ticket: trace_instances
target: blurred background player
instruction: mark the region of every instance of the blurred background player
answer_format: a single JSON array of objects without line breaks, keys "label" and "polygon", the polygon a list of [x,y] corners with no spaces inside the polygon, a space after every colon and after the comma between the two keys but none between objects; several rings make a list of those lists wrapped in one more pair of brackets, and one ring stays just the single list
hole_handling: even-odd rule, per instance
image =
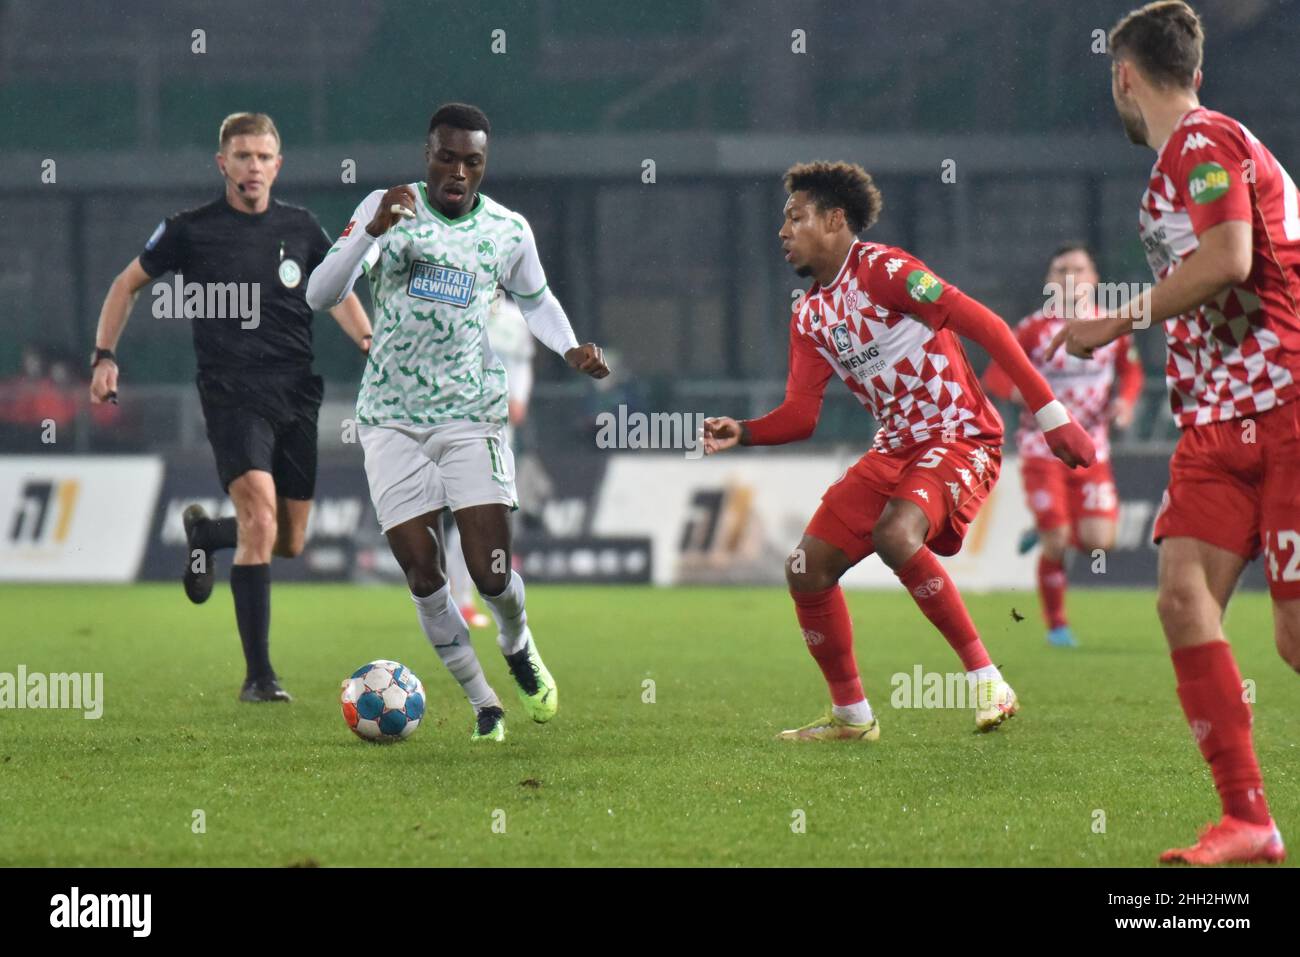
[{"label": "blurred background player", "polygon": [[[257,289],[258,314],[252,320],[198,315],[191,324],[198,372],[196,381],[220,483],[235,504],[235,518],[213,519],[198,505],[190,505],[183,516],[189,550],[182,583],[191,602],[202,603],[210,596],[214,582],[213,551],[235,548],[231,587],[247,671],[239,699],[254,702],[291,700],[278,682],[269,657],[270,556],[295,557],[302,551],[315,486],[317,462],[317,418],[323,383],[312,371],[312,309],[306,304],[304,279],[328,251],[329,241],[312,212],[271,199],[271,190],[283,162],[279,133],[266,114],[235,113],[221,123],[216,165],[225,182],[224,194],[205,205],[173,215],[158,226],[140,254],[114,279],[101,309],[92,360],[91,401],[98,404],[116,398],[119,375],[115,350],[140,289],[166,272],[207,289],[230,283]],[[371,326],[358,299],[352,294],[330,307],[331,314],[359,348],[368,349]]]},{"label": "blurred background player", "polygon": [[874,552],[886,563],[961,659],[975,693],[977,730],[990,731],[1018,711],[1017,697],[990,658],[954,584],[936,555],[954,555],[999,474],[1003,430],[1000,418],[980,388],[957,336],[971,338],[1002,364],[1034,413],[1049,447],[1070,467],[1093,464],[1092,442],[1033,367],[1000,317],[930,272],[922,262],[901,249],[856,239],[878,219],[882,198],[869,173],[852,164],[819,162],[793,166],[784,177],[788,195],[780,235],[787,262],[815,283],[795,304],[790,326],[788,378],[784,403],[763,417],[742,422],[728,417],[705,419],[705,450],[709,455],[737,445],[771,445],[806,439],[815,431],[827,382],[834,372],[880,424],[870,451],[828,489],[785,569],[805,643],[825,675],[833,703],[830,713],[800,728],[781,732],[782,740],[878,740],[880,729],[858,677],[849,614],[839,582],[844,573]]},{"label": "blurred background player", "polygon": [[600,379],[609,372],[595,344],[578,345],[566,314],[549,288],[527,220],[478,192],[487,164],[490,123],[481,110],[467,104],[445,104],[430,117],[425,152],[426,180],[372,192],[356,209],[346,228],[308,282],[308,301],[320,307],[340,301],[365,270],[380,322],[357,399],[357,419],[371,494],[380,525],[403,572],[427,639],[465,692],[476,715],[472,740],[504,741],[502,704],[484,677],[464,619],[446,583],[436,532],[443,508],[453,511],[469,573],[499,626],[498,641],[527,714],[540,723],[555,717],[558,699],[556,685],[539,654],[528,625],[523,580],[512,568],[509,511],[517,507],[512,452],[503,437],[508,418],[506,372],[483,334],[498,283],[520,302],[530,331],[576,370]]},{"label": "blurred background player", "polygon": [[[502,362],[506,376],[508,419],[504,432],[504,442],[517,456],[516,431],[526,419],[533,382],[532,362],[535,352],[534,341],[521,311],[513,299],[502,287],[498,286],[489,311],[486,331],[491,349]],[[461,549],[459,532],[450,515],[445,515],[443,526],[447,572],[452,598],[471,627],[486,627],[491,621],[479,607],[476,598],[477,593]]]},{"label": "blurred background player", "polygon": [[[1096,351],[1091,358],[1078,358],[1059,352],[1049,361],[1044,356],[1049,343],[1067,320],[1093,318],[1098,274],[1092,254],[1083,243],[1069,242],[1056,249],[1049,263],[1045,288],[1050,290],[1047,305],[1018,322],[1015,332],[1018,342],[1071,414],[1089,434],[1097,451],[1097,462],[1085,469],[1069,469],[1051,453],[1029,410],[1023,406],[1016,441],[1027,504],[1035,519],[1036,528],[1022,543],[1022,553],[1040,541],[1042,548],[1037,567],[1037,582],[1050,645],[1074,646],[1076,642],[1065,612],[1066,575],[1065,554],[1070,546],[1086,552],[1114,546],[1120,505],[1110,464],[1109,423],[1128,429],[1143,382],[1141,363],[1127,336]],[[1000,365],[991,363],[983,380],[988,393],[1020,403],[1020,395]]]},{"label": "blurred background player", "polygon": [[1195,845],[1167,850],[1160,860],[1196,864],[1282,861],[1286,851],[1268,806],[1252,737],[1252,711],[1222,625],[1226,606],[1247,563],[1264,553],[1278,653],[1293,669],[1300,670],[1300,378],[1300,199],[1296,185],[1271,152],[1241,123],[1198,103],[1204,35],[1198,15],[1182,0],[1166,0],[1132,11],[1111,30],[1112,94],[1125,131],[1132,143],[1149,146],[1158,153],[1139,211],[1139,233],[1157,284],[1114,315],[1069,324],[1056,335],[1049,353],[1062,343],[1073,356],[1085,355],[1147,324],[1164,326],[1167,351],[1166,374],[1173,414],[1183,430],[1170,463],[1170,480],[1152,533],[1159,546],[1158,613],[1172,656],[1180,702],[1221,798],[1222,819],[1203,829]]}]

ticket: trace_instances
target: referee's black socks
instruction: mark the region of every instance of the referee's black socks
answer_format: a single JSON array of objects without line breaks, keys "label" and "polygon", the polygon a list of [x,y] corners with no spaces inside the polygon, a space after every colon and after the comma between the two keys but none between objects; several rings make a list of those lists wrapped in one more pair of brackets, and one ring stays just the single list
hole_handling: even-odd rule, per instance
[{"label": "referee's black socks", "polygon": [[210,519],[199,524],[195,529],[195,536],[194,546],[206,551],[236,548],[237,542],[237,519],[233,517]]},{"label": "referee's black socks", "polygon": [[257,680],[271,677],[273,673],[269,657],[270,587],[269,564],[236,565],[231,568],[230,582],[234,600],[236,617],[247,666],[247,680]]}]

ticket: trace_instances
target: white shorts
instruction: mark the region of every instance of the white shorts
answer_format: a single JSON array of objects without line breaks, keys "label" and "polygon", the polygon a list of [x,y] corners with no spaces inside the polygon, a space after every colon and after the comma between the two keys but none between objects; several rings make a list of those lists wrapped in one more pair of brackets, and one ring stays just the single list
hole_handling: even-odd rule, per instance
[{"label": "white shorts", "polygon": [[504,441],[502,426],[462,421],[430,425],[360,425],[358,431],[365,458],[365,469],[372,499],[382,531],[429,512],[449,507],[454,511],[475,505],[500,504],[517,509],[514,458],[508,443]]}]

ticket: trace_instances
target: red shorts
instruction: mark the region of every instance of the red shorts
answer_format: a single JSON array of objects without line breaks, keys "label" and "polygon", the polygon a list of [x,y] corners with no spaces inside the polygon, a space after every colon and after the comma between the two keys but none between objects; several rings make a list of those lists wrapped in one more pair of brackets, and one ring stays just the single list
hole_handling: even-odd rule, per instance
[{"label": "red shorts", "polygon": [[1272,597],[1281,600],[1300,598],[1300,401],[1294,401],[1257,415],[1184,429],[1170,463],[1170,480],[1154,525],[1153,539],[1158,542],[1167,537],[1191,537],[1252,560],[1262,552],[1266,555],[1266,572]]},{"label": "red shorts", "polygon": [[930,523],[926,542],[935,553],[947,556],[958,553],[966,532],[995,483],[1000,470],[1001,449],[974,439],[962,439],[949,444],[937,439],[899,452],[869,451],[823,494],[822,503],[807,526],[806,533],[838,547],[855,563],[873,553],[872,529],[891,497],[911,501],[921,508]]},{"label": "red shorts", "polygon": [[1095,518],[1117,521],[1119,513],[1119,504],[1110,461],[1099,461],[1085,469],[1072,469],[1056,458],[1029,457],[1021,459],[1021,471],[1027,505],[1035,517],[1036,526],[1041,532],[1067,526],[1074,529],[1082,518]]}]

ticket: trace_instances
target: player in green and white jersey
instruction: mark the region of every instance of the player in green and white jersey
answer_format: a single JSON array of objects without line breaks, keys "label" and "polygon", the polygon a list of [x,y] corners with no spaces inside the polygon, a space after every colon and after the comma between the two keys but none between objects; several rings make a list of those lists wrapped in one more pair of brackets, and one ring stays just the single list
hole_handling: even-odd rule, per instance
[{"label": "player in green and white jersey", "polygon": [[528,221],[477,191],[486,169],[490,124],[480,109],[449,103],[432,115],[426,145],[426,180],[369,194],[308,282],[307,301],[320,309],[341,301],[364,270],[374,301],[374,336],[357,402],[357,419],[371,494],[381,526],[404,573],[426,635],[466,693],[476,714],[475,740],[503,740],[502,704],[486,681],[470,642],[468,626],[450,595],[436,531],[442,508],[453,510],[470,574],[499,627],[498,639],[526,710],[535,721],[546,722],[557,712],[557,690],[528,628],[522,578],[511,568],[509,510],[516,508],[513,456],[502,435],[507,422],[506,375],[483,330],[498,284],[516,298],[532,334],[577,370],[599,379],[610,373],[596,344],[578,344],[563,309],[548,288]]}]

